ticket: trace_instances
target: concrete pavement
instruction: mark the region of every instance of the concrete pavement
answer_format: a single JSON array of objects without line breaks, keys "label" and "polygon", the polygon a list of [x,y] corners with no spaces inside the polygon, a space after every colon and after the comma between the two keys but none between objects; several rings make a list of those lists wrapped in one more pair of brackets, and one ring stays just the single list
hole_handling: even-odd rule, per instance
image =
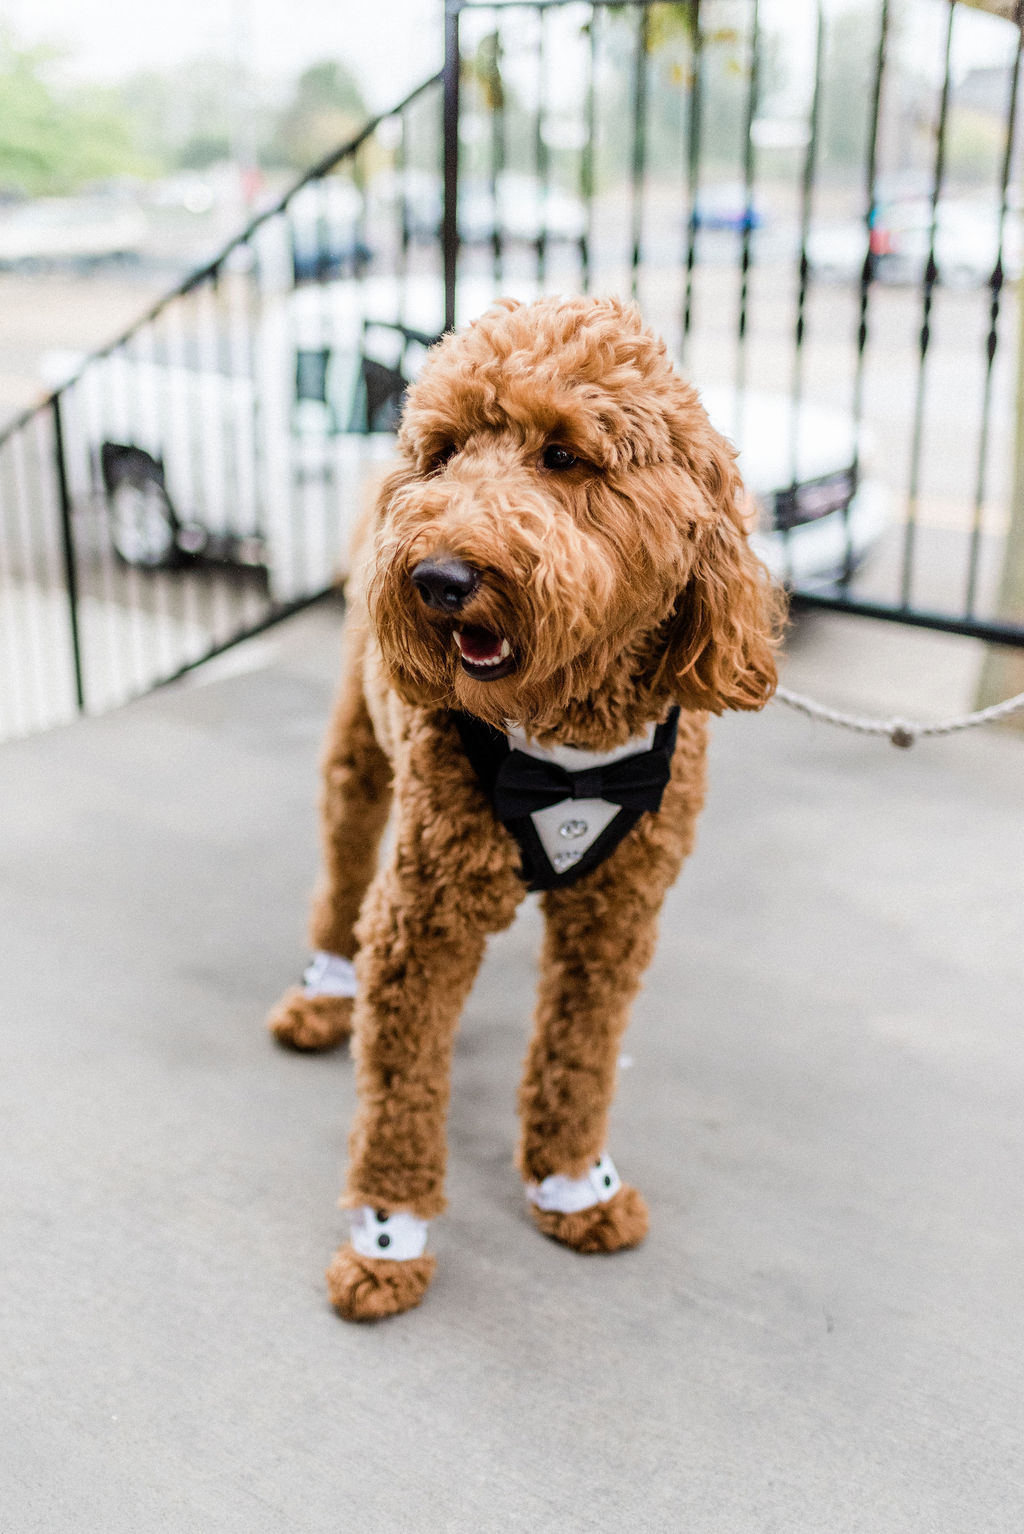
[{"label": "concrete pavement", "polygon": [[[316,760],[335,670],[340,614],[324,607],[235,652],[203,677],[114,714],[0,750],[0,1089],[3,1294],[0,1315],[0,1529],[6,1534],[219,1534],[685,1530],[700,1534],[1018,1534],[1024,1513],[1021,1153],[1024,1091],[1024,741],[999,731],[919,745],[910,753],[817,727],[779,708],[715,725],[710,797],[697,850],[666,907],[659,953],[636,1011],[609,1145],[624,1174],[648,1195],[654,1228],[643,1249],[609,1259],[577,1257],[534,1234],[510,1164],[515,1086],[531,1002],[538,921],[533,903],[492,946],[459,1035],[451,1122],[450,1213],[433,1228],[440,1273],[421,1310],[375,1328],[346,1326],[326,1306],[321,1272],[345,1228],[336,1199],[353,1094],[348,1057],[299,1058],[272,1047],[260,1018],[299,967],[315,848]],[[955,640],[928,649],[920,699],[907,660],[918,637],[885,631],[891,681],[841,671],[827,618],[797,636],[787,680],[847,704],[956,712],[972,665]]]}]

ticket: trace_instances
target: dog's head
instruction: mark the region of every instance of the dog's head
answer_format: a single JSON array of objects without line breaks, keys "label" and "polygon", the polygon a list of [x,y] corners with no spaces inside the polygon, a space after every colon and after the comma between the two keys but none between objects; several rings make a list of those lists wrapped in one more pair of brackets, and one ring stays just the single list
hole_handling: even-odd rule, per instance
[{"label": "dog's head", "polygon": [[776,684],[772,648],[778,606],[765,572],[746,544],[733,450],[711,426],[694,390],[674,372],[662,343],[644,328],[636,310],[615,300],[577,299],[502,304],[436,347],[408,398],[399,437],[402,462],[383,487],[368,595],[371,614],[393,684],[409,701],[461,708],[495,724],[548,720],[572,701],[595,696],[625,667],[631,686],[659,700],[715,711],[763,706]]}]

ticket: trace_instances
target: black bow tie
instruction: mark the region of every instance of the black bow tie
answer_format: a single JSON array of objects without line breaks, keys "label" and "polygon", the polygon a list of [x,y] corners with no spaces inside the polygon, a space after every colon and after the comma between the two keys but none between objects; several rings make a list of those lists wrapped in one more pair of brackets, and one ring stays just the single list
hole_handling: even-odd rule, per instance
[{"label": "black bow tie", "polygon": [[635,811],[657,810],[671,773],[671,749],[655,747],[595,768],[569,772],[557,765],[514,750],[506,756],[499,767],[493,793],[493,802],[498,818],[504,821],[517,819],[569,799],[601,799]]}]

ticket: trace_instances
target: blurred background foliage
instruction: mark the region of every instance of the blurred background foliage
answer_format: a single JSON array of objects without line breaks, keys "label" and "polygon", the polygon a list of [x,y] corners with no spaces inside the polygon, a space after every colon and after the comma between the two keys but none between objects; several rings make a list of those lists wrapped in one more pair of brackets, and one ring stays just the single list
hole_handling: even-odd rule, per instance
[{"label": "blurred background foliage", "polygon": [[180,171],[199,170],[226,159],[266,169],[302,169],[339,144],[364,121],[368,113],[357,81],[345,64],[333,59],[314,63],[296,79],[282,100],[239,65],[219,57],[198,58],[165,71],[146,70],[111,85],[79,84],[67,79],[62,51],[44,46],[24,46],[8,31],[0,34],[0,196],[68,194],[97,183],[127,178],[150,179]]},{"label": "blurred background foliage", "polygon": [[[196,172],[225,161],[257,171],[302,171],[353,133],[369,115],[357,74],[337,57],[315,61],[287,84],[264,81],[235,57],[204,56],[160,70],[148,69],[104,85],[76,83],[59,48],[22,44],[10,30],[0,29],[0,197],[70,194],[103,182]],[[865,0],[830,14],[825,36],[827,86],[822,104],[821,172],[855,174],[864,161],[867,112],[877,41],[877,6]],[[686,1],[659,6],[650,14],[648,98],[648,163],[653,173],[677,176],[694,60],[694,7]],[[744,137],[750,62],[743,6],[721,0],[713,28],[704,21],[702,152],[706,163],[735,164]],[[631,136],[635,11],[622,4],[606,12],[618,39],[609,52],[611,75],[604,83],[596,172],[597,188],[622,178]],[[530,102],[504,70],[496,33],[479,45],[466,68],[484,112],[503,106],[510,146],[528,160],[533,134]],[[999,114],[954,95],[948,130],[949,173],[969,177],[993,162],[1001,132]],[[785,33],[762,31],[758,110],[770,117],[792,113],[794,82]],[[901,70],[900,140],[929,154],[934,93],[926,81],[915,79],[911,62]],[[572,152],[552,144],[554,179],[568,182],[577,175]],[[772,150],[761,168],[772,173]],[[892,48],[897,48],[899,27],[894,21]]]}]

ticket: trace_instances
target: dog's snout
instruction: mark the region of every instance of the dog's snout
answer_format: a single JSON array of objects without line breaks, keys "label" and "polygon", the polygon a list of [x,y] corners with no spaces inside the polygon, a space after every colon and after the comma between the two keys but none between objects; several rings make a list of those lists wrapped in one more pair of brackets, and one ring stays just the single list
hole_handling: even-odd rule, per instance
[{"label": "dog's snout", "polygon": [[479,585],[480,577],[479,572],[455,558],[441,556],[420,561],[411,571],[411,579],[420,597],[427,606],[437,610],[452,613],[459,611]]}]

